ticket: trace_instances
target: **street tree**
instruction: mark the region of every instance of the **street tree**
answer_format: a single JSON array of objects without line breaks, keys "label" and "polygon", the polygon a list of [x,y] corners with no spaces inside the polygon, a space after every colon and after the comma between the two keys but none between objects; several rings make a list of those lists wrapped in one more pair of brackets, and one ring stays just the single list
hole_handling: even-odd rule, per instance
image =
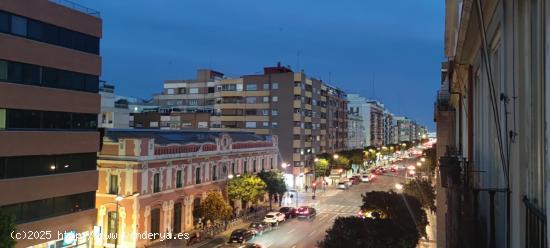
[{"label": "street tree", "polygon": [[315,171],[316,177],[321,177],[326,176],[330,173],[329,168],[329,160],[326,158],[318,158],[320,159],[316,162],[315,163]]},{"label": "street tree", "polygon": [[273,196],[276,195],[278,196],[277,199],[281,199],[281,196],[285,193],[287,189],[285,184],[284,179],[281,174],[277,173],[273,171],[263,171],[257,174],[260,179],[265,183],[269,198],[270,209],[272,209],[272,204]]},{"label": "street tree", "polygon": [[359,247],[382,248],[390,247],[405,248],[415,247],[418,241],[418,237],[408,236],[405,229],[401,228],[397,223],[390,219],[378,219],[362,218],[351,216],[353,217],[340,217],[335,220],[333,226],[327,230],[324,239],[318,243],[318,248],[336,248]]},{"label": "street tree", "polygon": [[378,212],[381,216],[385,216],[386,219],[390,219],[401,227],[407,230],[406,237],[426,237],[426,232],[425,230],[428,223],[426,212],[422,209],[422,205],[415,197],[405,194],[399,194],[392,191],[387,192],[381,191],[371,191],[362,195],[363,200],[363,204],[360,209],[365,212]]},{"label": "street tree", "polygon": [[265,182],[261,180],[258,176],[249,174],[245,174],[243,175],[229,180],[227,188],[228,193],[228,197],[232,200],[242,200],[248,203],[257,203],[261,199],[262,199],[266,192],[266,186]]},{"label": "street tree", "polygon": [[229,205],[224,199],[221,193],[216,191],[212,191],[207,194],[205,200],[201,201],[200,210],[201,217],[206,221],[209,220],[212,222],[214,222],[222,220],[226,220],[230,218],[232,213],[232,209]]},{"label": "street tree", "polygon": [[421,204],[424,209],[431,210],[435,210],[435,190],[430,181],[426,180],[418,179],[408,181],[404,186],[403,192],[408,195],[415,197]]},{"label": "street tree", "polygon": [[11,233],[16,230],[16,224],[15,219],[13,215],[9,215],[0,211],[0,247],[4,247],[8,248],[15,247],[16,241],[11,237]]}]

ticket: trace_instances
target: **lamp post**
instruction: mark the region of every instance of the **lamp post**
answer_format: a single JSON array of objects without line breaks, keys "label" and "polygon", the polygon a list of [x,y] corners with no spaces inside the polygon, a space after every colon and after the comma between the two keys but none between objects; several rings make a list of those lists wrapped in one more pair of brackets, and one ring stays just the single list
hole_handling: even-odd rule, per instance
[{"label": "lamp post", "polygon": [[115,241],[115,248],[119,247],[118,246],[118,239],[119,233],[118,235],[119,227],[119,211],[120,201],[121,201],[126,198],[130,197],[134,197],[139,195],[139,193],[133,193],[135,194],[124,196],[118,195],[115,197],[115,201],[114,204],[116,204],[116,217],[115,234],[116,232]]}]

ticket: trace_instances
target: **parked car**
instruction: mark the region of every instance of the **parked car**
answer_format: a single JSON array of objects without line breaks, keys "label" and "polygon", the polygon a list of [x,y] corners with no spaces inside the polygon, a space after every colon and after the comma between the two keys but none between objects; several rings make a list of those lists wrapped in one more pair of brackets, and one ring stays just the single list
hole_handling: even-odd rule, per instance
[{"label": "parked car", "polygon": [[251,222],[248,229],[252,231],[254,234],[255,235],[260,235],[264,233],[265,232],[272,230],[272,228],[270,224],[269,223],[261,222]]},{"label": "parked car", "polygon": [[228,243],[244,243],[254,238],[254,234],[253,231],[245,229],[235,229],[231,234]]},{"label": "parked car", "polygon": [[284,214],[286,219],[288,219],[296,217],[296,209],[292,207],[283,207],[279,209],[279,212]]},{"label": "parked car", "polygon": [[370,180],[370,179],[369,175],[362,175],[361,178],[361,182],[369,182]]},{"label": "parked car", "polygon": [[349,189],[353,184],[352,181],[347,180],[343,182],[347,185],[345,186],[348,186]]},{"label": "parked car", "polygon": [[339,182],[337,185],[337,189],[342,189],[346,190],[348,187],[345,182]]},{"label": "parked car", "polygon": [[314,208],[305,206],[303,206],[297,209],[297,217],[300,218],[305,218],[310,219],[316,216],[316,211]]},{"label": "parked car", "polygon": [[270,223],[273,224],[277,224],[283,221],[285,221],[285,216],[283,213],[277,212],[270,212],[266,214],[264,218],[264,222]]}]

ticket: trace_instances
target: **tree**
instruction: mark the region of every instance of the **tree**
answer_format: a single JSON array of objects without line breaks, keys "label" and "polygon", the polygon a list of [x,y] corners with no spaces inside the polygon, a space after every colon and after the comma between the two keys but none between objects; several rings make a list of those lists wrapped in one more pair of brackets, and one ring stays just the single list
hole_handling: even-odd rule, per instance
[{"label": "tree", "polygon": [[320,159],[316,162],[315,163],[315,171],[316,177],[319,177],[326,176],[330,173],[329,168],[329,160],[325,158],[318,158]]},{"label": "tree", "polygon": [[272,202],[273,196],[277,194],[279,196],[278,199],[281,199],[281,195],[285,193],[287,189],[283,178],[281,174],[271,171],[263,171],[257,174],[258,176],[266,185],[269,197],[270,209],[272,209]]},{"label": "tree", "polygon": [[205,221],[208,220],[215,222],[216,221],[229,219],[232,213],[232,209],[225,201],[221,193],[215,191],[211,191],[213,192],[209,192],[205,199],[201,203],[200,208],[200,212],[201,216]]},{"label": "tree", "polygon": [[338,248],[359,247],[382,248],[390,247],[405,248],[415,247],[418,241],[418,237],[406,236],[406,230],[400,227],[397,223],[390,219],[364,219],[356,217],[338,217],[335,221],[332,227],[326,231],[325,238],[317,244],[321,248]]},{"label": "tree", "polygon": [[363,200],[363,204],[360,209],[365,212],[378,212],[386,219],[390,219],[401,227],[408,231],[405,234],[406,238],[412,238],[416,237],[417,239],[421,236],[426,237],[426,231],[425,230],[428,223],[426,212],[422,209],[422,205],[416,198],[406,194],[399,194],[392,191],[388,192],[378,191],[373,191],[362,195]]},{"label": "tree", "polygon": [[228,197],[233,200],[243,200],[247,202],[255,203],[265,195],[266,183],[258,177],[254,175],[248,174],[243,175],[229,180],[228,185]]},{"label": "tree", "polygon": [[11,237],[11,233],[16,230],[16,225],[14,216],[10,215],[0,212],[0,247],[4,247],[8,248],[15,247],[16,241]]},{"label": "tree", "polygon": [[426,180],[421,180],[417,179],[415,180],[411,180],[404,185],[403,192],[408,195],[415,197],[421,204],[425,209],[429,209],[431,210],[435,209],[435,191],[430,181]]}]

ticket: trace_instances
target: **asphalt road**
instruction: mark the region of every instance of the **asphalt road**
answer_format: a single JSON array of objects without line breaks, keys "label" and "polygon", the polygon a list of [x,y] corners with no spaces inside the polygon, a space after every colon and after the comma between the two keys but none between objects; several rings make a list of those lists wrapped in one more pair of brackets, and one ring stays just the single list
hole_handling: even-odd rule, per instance
[{"label": "asphalt road", "polygon": [[284,223],[280,224],[277,229],[254,238],[251,242],[259,244],[266,248],[310,248],[315,247],[318,241],[324,239],[325,231],[331,227],[335,218],[342,216],[349,216],[356,215],[362,203],[361,194],[370,191],[386,191],[394,188],[396,183],[403,183],[404,179],[402,176],[404,172],[400,171],[400,177],[390,173],[379,176],[375,182],[367,183],[361,183],[346,190],[341,190],[332,188],[318,195],[316,200],[311,200],[310,194],[303,194],[310,199],[299,205],[306,205],[311,206],[317,209],[317,216],[311,220],[295,219],[288,220]]}]

